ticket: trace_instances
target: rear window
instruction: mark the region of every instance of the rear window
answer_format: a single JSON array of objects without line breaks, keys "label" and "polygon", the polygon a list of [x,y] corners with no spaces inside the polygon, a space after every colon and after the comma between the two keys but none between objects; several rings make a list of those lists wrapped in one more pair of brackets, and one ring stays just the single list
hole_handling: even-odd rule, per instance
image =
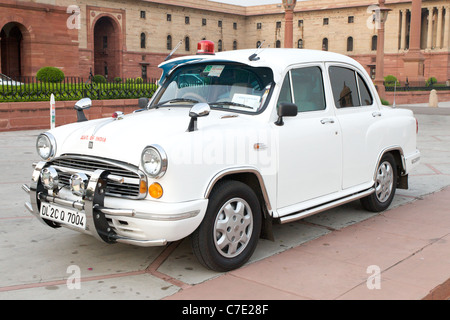
[{"label": "rear window", "polygon": [[373,97],[367,84],[361,75],[356,71],[348,68],[335,66],[331,66],[329,69],[330,78],[335,106],[338,108],[352,107],[365,106],[369,106],[373,104]]}]

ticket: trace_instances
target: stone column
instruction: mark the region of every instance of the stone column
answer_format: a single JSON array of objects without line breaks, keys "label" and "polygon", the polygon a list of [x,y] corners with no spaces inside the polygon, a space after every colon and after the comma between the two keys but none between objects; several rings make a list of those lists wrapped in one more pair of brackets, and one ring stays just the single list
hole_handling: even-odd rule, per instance
[{"label": "stone column", "polygon": [[410,33],[410,47],[407,53],[404,58],[404,65],[405,77],[411,82],[420,82],[424,81],[424,58],[423,54],[420,49],[421,20],[422,0],[412,0],[411,14]]},{"label": "stone column", "polygon": [[421,10],[422,0],[413,0],[412,3],[411,18],[410,29],[410,49],[416,50],[420,50],[420,46],[421,24]]},{"label": "stone column", "polygon": [[283,0],[283,5],[285,9],[285,28],[284,43],[284,47],[287,48],[293,48],[293,14],[296,3],[296,0]]},{"label": "stone column", "polygon": [[443,11],[443,7],[438,7],[438,13],[437,24],[436,43],[436,48],[439,49],[442,47],[442,27]]},{"label": "stone column", "polygon": [[402,18],[401,33],[400,44],[400,48],[401,50],[405,50],[406,48],[406,40],[407,16],[407,10],[405,9],[406,10],[402,10]]},{"label": "stone column", "polygon": [[428,9],[428,21],[427,40],[427,44],[426,48],[429,50],[433,49],[432,48],[433,40],[433,7],[429,8]]},{"label": "stone column", "polygon": [[447,50],[449,49],[450,25],[450,5],[449,7],[445,7],[445,13],[444,32],[444,40],[443,47]]}]

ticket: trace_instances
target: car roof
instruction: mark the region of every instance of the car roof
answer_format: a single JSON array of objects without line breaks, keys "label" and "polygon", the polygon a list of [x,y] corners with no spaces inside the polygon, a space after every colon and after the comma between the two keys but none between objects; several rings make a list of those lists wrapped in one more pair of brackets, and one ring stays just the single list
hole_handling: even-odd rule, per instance
[{"label": "car roof", "polygon": [[[255,67],[270,67],[274,73],[274,80],[277,82],[281,81],[285,70],[292,65],[304,63],[325,62],[334,62],[350,64],[363,71],[364,69],[357,61],[347,56],[333,52],[317,50],[303,49],[271,48],[264,48],[260,49],[247,49],[217,52],[213,55],[200,55],[186,56],[172,59],[159,65],[160,68],[164,68],[164,65],[169,64],[174,67],[179,60],[179,64],[200,62],[204,63],[209,61],[214,62],[218,62],[222,61],[243,63]],[[252,61],[248,58],[256,53],[256,59]]]}]

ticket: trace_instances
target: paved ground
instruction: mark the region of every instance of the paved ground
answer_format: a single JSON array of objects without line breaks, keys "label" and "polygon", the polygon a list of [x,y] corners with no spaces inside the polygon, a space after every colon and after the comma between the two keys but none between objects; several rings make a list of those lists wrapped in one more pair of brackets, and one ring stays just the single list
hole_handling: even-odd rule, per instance
[{"label": "paved ground", "polygon": [[[159,248],[140,248],[120,244],[106,245],[91,237],[63,229],[53,230],[41,224],[29,214],[23,205],[27,195],[21,190],[21,184],[29,182],[32,162],[37,160],[33,146],[39,131],[0,132],[0,204],[3,209],[0,213],[0,289],[0,299],[235,299],[422,299],[441,284],[443,289],[450,276],[450,210],[450,182],[450,109],[442,102],[440,108],[432,110],[423,105],[411,106],[419,121],[418,146],[422,153],[421,165],[410,175],[410,190],[398,190],[391,209],[381,214],[370,214],[363,210],[357,201],[294,223],[274,226],[275,242],[261,240],[251,261],[241,269],[223,274],[204,269],[196,260],[191,251],[188,239]],[[73,280],[78,273],[81,277],[81,284]]]}]

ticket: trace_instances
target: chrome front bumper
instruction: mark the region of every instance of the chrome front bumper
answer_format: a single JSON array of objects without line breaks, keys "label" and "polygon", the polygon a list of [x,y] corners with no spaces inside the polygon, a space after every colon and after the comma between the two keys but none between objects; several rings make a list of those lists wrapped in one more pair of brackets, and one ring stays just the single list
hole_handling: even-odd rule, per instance
[{"label": "chrome front bumper", "polygon": [[[40,180],[40,176],[41,170],[48,164],[43,161],[37,164],[34,169],[30,186],[24,185],[21,188],[30,195],[30,202],[25,202],[25,207],[40,221],[46,225],[56,228],[62,226],[72,229],[75,229],[68,225],[59,224],[42,218],[40,215],[40,203],[43,202],[53,203],[65,207],[84,211],[86,215],[86,227],[85,232],[104,242],[111,243],[120,242],[144,247],[165,245],[169,240],[163,238],[151,239],[152,240],[128,237],[117,234],[111,227],[107,220],[115,217],[119,219],[134,218],[145,220],[153,220],[175,222],[185,219],[194,218],[198,216],[201,210],[193,210],[191,209],[181,213],[171,214],[150,214],[147,212],[140,212],[134,209],[122,209],[105,207],[105,189],[109,172],[105,170],[96,170],[91,176],[88,183],[86,191],[86,195],[83,199],[75,200],[70,199],[59,194],[53,194],[44,188]],[[77,228],[76,231],[82,231]]]}]

